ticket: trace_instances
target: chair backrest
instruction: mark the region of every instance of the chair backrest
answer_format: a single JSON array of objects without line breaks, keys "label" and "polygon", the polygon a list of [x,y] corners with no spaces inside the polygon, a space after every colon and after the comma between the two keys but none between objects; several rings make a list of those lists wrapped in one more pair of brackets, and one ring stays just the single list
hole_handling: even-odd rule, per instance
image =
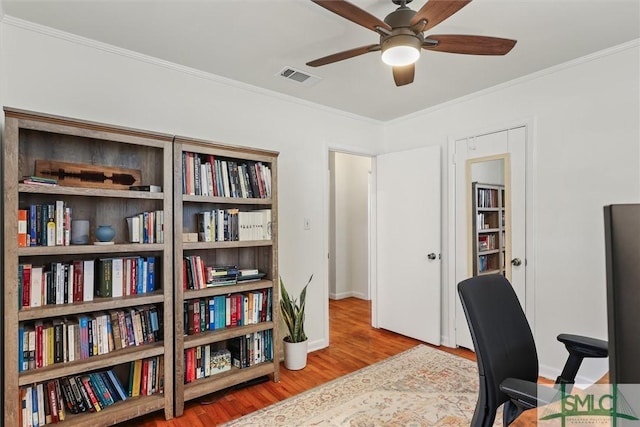
[{"label": "chair backrest", "polygon": [[509,399],[498,387],[505,378],[516,378],[536,382],[538,378],[538,359],[534,339],[528,322],[511,284],[504,276],[496,274],[473,277],[458,283],[458,290],[473,340],[478,364],[481,386],[479,399],[484,399],[488,407],[496,408]]}]

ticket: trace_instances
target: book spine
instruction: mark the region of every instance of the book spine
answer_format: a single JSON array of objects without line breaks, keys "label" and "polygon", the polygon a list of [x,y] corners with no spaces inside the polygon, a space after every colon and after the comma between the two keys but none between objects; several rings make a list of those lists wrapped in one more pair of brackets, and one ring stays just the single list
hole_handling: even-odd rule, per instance
[{"label": "book spine", "polygon": [[89,409],[85,402],[77,383],[73,377],[69,377],[65,380],[68,382],[73,395],[73,398],[78,408],[78,412],[87,412]]},{"label": "book spine", "polygon": [[19,209],[18,212],[18,243],[17,241],[19,247],[26,247],[30,245],[30,239],[28,229],[28,225],[29,211],[25,209]]},{"label": "book spine", "polygon": [[115,375],[112,370],[110,370],[106,372],[112,385],[113,385],[117,392],[120,397],[120,400],[124,400],[123,401],[127,399],[127,394],[124,389],[122,385],[118,379]]},{"label": "book spine", "polygon": [[84,404],[84,407],[90,412],[97,412],[91,400],[87,391],[84,386],[80,377],[77,377],[70,377],[70,381],[72,382],[72,387],[74,382],[75,383],[80,395],[80,397]]},{"label": "book spine", "polygon": [[45,384],[46,390],[46,407],[48,408],[48,412],[46,424],[50,424],[59,422],[58,411],[58,405],[62,403],[57,399],[57,396],[54,382],[52,381]]},{"label": "book spine", "polygon": [[29,205],[29,218],[28,222],[29,238],[29,246],[38,246],[38,223],[37,221],[38,217],[37,212],[40,206],[36,205]]}]

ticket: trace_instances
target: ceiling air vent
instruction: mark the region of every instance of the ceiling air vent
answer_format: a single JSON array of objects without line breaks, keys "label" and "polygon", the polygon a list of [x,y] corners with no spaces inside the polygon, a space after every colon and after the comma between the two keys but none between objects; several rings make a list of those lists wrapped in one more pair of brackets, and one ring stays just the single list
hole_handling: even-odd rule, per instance
[{"label": "ceiling air vent", "polygon": [[284,78],[288,80],[294,81],[302,84],[306,86],[311,86],[321,80],[321,78],[317,76],[311,75],[302,71],[296,69],[292,67],[287,66],[282,69],[278,74],[279,76]]}]

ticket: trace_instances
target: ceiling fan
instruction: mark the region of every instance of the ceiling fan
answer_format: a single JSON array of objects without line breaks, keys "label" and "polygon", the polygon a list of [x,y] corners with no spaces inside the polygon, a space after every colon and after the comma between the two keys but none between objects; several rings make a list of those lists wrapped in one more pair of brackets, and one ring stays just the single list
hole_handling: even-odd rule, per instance
[{"label": "ceiling fan", "polygon": [[415,64],[419,57],[421,49],[453,53],[476,55],[504,55],[510,51],[516,43],[516,40],[476,35],[433,35],[425,36],[423,33],[451,16],[468,4],[472,0],[428,0],[417,12],[405,6],[413,0],[391,0],[399,7],[385,17],[383,21],[347,1],[341,0],[311,0],[315,3],[353,22],[378,33],[380,37],[379,43],[359,47],[330,55],[308,62],[307,65],[314,67],[325,65],[375,51],[382,51],[382,61],[393,67],[393,78],[398,87],[414,82]]}]

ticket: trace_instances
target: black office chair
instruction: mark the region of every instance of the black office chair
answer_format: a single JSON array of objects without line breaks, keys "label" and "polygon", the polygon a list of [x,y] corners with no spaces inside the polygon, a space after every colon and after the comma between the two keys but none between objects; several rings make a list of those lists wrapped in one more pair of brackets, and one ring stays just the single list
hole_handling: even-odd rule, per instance
[{"label": "black office chair", "polygon": [[[503,425],[508,426],[524,411],[552,402],[560,396],[555,388],[537,388],[538,370],[538,361],[535,343],[528,322],[511,284],[504,276],[496,274],[474,277],[458,283],[458,291],[471,333],[475,349],[479,372],[479,395],[471,425],[473,427],[488,427],[493,425],[497,410],[504,402],[503,413]],[[567,384],[567,393],[573,382],[584,357],[607,357],[607,341],[574,335],[562,334],[557,337],[567,348],[569,356],[562,373],[556,380],[556,384]]]}]

